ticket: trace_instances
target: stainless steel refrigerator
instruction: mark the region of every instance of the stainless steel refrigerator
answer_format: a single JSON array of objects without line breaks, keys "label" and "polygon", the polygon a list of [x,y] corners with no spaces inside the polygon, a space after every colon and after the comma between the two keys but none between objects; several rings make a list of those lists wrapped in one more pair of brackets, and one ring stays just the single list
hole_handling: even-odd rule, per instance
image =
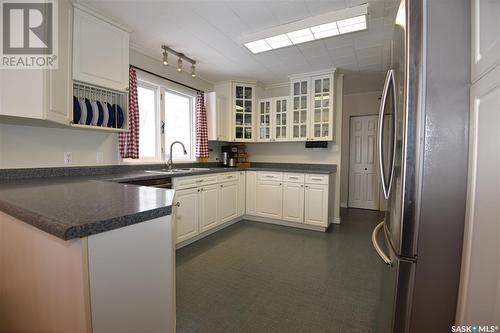
[{"label": "stainless steel refrigerator", "polygon": [[373,245],[382,260],[383,280],[378,329],[379,333],[400,332],[450,332],[454,322],[458,290],[466,195],[470,61],[470,2],[465,0],[403,0],[398,11],[392,41],[391,68],[387,73],[380,106],[378,139],[381,183],[387,203],[384,221],[375,227],[372,236]]}]

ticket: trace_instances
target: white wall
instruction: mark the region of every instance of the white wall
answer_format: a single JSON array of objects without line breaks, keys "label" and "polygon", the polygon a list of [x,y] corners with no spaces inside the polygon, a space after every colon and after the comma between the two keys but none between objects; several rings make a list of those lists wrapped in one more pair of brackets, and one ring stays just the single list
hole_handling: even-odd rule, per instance
[{"label": "white wall", "polygon": [[369,92],[344,95],[344,102],[342,124],[343,132],[342,130],[341,165],[340,203],[343,207],[347,206],[348,192],[349,156],[349,136],[350,116],[370,115],[377,115],[379,110],[381,91],[376,91],[374,92]]},{"label": "white wall", "polygon": [[[0,168],[47,167],[96,165],[96,152],[103,152],[104,156],[103,165],[118,164],[122,162],[118,152],[118,135],[114,133],[103,133],[98,131],[67,128],[60,128],[38,127],[0,124]],[[195,87],[201,90],[209,91],[213,90],[213,86],[209,83],[198,78],[194,79],[187,73],[179,73],[171,66],[165,67],[160,60],[146,56],[134,50],[130,50],[130,62],[137,66]],[[73,164],[64,166],[63,159],[64,152],[73,152]],[[216,155],[212,154],[211,159]]]}]

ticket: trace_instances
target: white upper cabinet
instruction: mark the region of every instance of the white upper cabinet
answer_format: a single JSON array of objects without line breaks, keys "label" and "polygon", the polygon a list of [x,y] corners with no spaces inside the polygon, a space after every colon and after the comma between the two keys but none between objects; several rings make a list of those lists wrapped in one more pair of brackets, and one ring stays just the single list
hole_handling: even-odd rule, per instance
[{"label": "white upper cabinet", "polygon": [[257,118],[258,126],[258,136],[257,140],[262,142],[285,141],[288,139],[288,123],[287,119],[288,107],[288,96],[279,97],[262,99],[258,100],[258,114]]},{"label": "white upper cabinet", "polygon": [[290,118],[290,140],[297,141],[309,141],[313,140],[322,141],[326,141],[333,140],[334,108],[334,69],[326,72],[318,72],[300,75],[295,75],[291,77],[290,91],[291,93],[290,98],[291,108],[289,112]]},{"label": "white upper cabinet", "polygon": [[211,92],[206,94],[206,111],[207,115],[208,137],[208,141],[230,141],[229,128],[229,103],[228,98],[224,96],[215,92]]},{"label": "white upper cabinet", "polygon": [[243,83],[233,82],[232,85],[232,100],[231,104],[233,129],[232,127],[232,137],[235,142],[239,142],[254,141],[254,121],[255,97],[255,85]]},{"label": "white upper cabinet", "polygon": [[472,53],[471,57],[472,61],[471,69],[472,73],[472,82],[476,81],[487,72],[500,63],[500,2],[489,0],[471,0],[472,12]]},{"label": "white upper cabinet", "polygon": [[333,120],[333,75],[331,74],[327,75],[316,76],[311,78],[311,95],[310,140],[333,140]]},{"label": "white upper cabinet", "polygon": [[72,4],[67,0],[58,0],[58,23],[59,27],[58,38],[58,68],[41,70],[37,69],[4,69],[0,70],[0,115],[18,117],[22,122],[24,118],[52,121],[63,124],[69,124],[70,116],[72,109],[71,84],[71,48]]},{"label": "white upper cabinet", "polygon": [[309,122],[309,112],[310,96],[309,94],[310,78],[302,78],[300,79],[293,79],[291,82],[291,102],[292,106],[290,111],[291,117],[291,140],[298,141],[304,141],[308,138]]},{"label": "white upper cabinet", "polygon": [[73,78],[74,80],[120,91],[124,91],[128,90],[129,77],[128,78],[129,58],[129,33],[116,25],[95,16],[79,8],[75,8],[74,13],[73,40]]}]

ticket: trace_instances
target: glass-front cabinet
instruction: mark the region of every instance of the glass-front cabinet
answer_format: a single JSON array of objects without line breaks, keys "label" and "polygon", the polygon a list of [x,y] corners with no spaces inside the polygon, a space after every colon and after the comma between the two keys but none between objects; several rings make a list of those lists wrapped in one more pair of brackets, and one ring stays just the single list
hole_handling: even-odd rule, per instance
[{"label": "glass-front cabinet", "polygon": [[271,141],[271,131],[272,127],[271,122],[271,113],[272,99],[259,99],[258,116],[259,127],[258,134],[259,132],[258,141]]},{"label": "glass-front cabinet", "polygon": [[254,121],[253,116],[254,112],[255,90],[255,86],[251,84],[246,84],[233,82],[232,87],[232,94],[233,96],[232,100],[233,118],[234,125],[233,132],[234,141],[253,141],[254,139],[253,132],[254,134]]},{"label": "glass-front cabinet", "polygon": [[332,140],[333,138],[332,132],[333,132],[333,88],[333,75],[324,75],[320,76],[311,77],[311,129],[309,134],[310,140]]},{"label": "glass-front cabinet", "polygon": [[283,97],[278,97],[273,99],[273,104],[275,108],[274,120],[274,139],[277,141],[284,141],[288,139],[288,116],[287,118],[288,110],[288,106],[289,104],[288,99],[288,95]]},{"label": "glass-front cabinet", "polygon": [[291,140],[302,141],[308,139],[308,126],[309,120],[308,116],[309,102],[310,95],[309,90],[310,81],[309,78],[291,80],[291,100],[292,104],[291,115]]}]

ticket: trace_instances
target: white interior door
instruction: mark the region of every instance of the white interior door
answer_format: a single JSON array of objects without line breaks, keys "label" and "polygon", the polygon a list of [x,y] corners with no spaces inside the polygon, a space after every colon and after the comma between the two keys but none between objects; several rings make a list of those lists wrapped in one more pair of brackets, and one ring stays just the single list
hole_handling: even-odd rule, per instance
[{"label": "white interior door", "polygon": [[377,130],[378,116],[360,116],[358,117],[351,117],[350,126],[350,153],[349,176],[349,207],[368,209],[379,209],[379,180],[376,154]]}]

